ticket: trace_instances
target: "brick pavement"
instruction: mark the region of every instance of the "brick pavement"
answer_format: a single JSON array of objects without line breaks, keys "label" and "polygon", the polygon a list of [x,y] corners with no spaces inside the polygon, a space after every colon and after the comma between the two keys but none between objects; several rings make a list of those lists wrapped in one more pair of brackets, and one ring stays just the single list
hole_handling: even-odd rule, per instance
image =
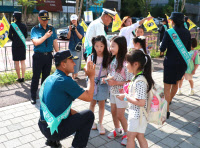
[{"label": "brick pavement", "polygon": [[[195,91],[196,95],[192,96],[187,96],[189,89],[189,82],[184,81],[182,90],[184,94],[180,96],[175,96],[171,105],[170,104],[171,116],[163,126],[157,126],[153,124],[148,124],[148,126],[145,135],[148,141],[149,147],[153,148],[157,148],[162,147],[166,148],[170,147],[175,148],[195,148],[200,147],[200,133],[198,127],[200,123],[200,88],[200,70],[197,71],[194,77],[195,87],[196,85]],[[39,100],[36,105],[31,105],[30,102],[27,102],[5,107],[0,108],[0,148],[11,148],[15,147],[20,148],[46,148],[45,144],[45,140],[44,136],[40,132],[37,124],[39,116]],[[88,148],[125,148],[120,143],[122,138],[118,138],[114,140],[108,139],[106,136],[110,130],[111,132],[113,128],[112,118],[110,111],[110,106],[107,102],[105,112],[104,121],[103,123],[106,130],[106,135],[99,135],[97,131],[91,131],[89,140],[88,144]],[[89,103],[84,102],[77,99],[73,104],[73,108],[79,111],[89,108]],[[153,77],[157,84],[163,85],[162,81],[163,71],[153,72]],[[74,136],[71,136],[61,142],[64,148],[69,148],[71,145]],[[98,119],[97,113],[98,111],[98,107],[96,107],[95,111],[96,119],[96,123]],[[7,96],[9,100],[9,97],[15,97],[15,92],[11,92],[14,93]],[[2,90],[6,90],[6,88],[0,88],[0,94],[2,94]],[[23,88],[16,90],[23,92]],[[128,112],[126,110],[126,118]],[[136,142],[137,146],[138,144],[137,140]]]}]

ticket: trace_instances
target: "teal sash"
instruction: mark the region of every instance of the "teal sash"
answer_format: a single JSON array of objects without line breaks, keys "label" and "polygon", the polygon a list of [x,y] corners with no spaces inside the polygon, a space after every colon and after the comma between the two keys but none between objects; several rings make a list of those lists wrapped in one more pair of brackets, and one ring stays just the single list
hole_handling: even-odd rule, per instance
[{"label": "teal sash", "polygon": [[176,32],[173,28],[169,29],[166,31],[170,34],[169,35],[177,48],[185,61],[187,65],[188,66],[189,66],[191,61],[191,57],[188,52],[183,43]]},{"label": "teal sash", "polygon": [[19,28],[16,23],[13,23],[11,24],[18,35],[24,44],[25,46],[25,48],[27,48],[26,44],[26,40],[23,34]]},{"label": "teal sash", "polygon": [[188,28],[186,21],[185,23],[184,21],[184,25],[187,30]]},{"label": "teal sash", "polygon": [[58,134],[58,127],[62,120],[62,119],[66,119],[69,115],[72,103],[69,106],[62,114],[57,117],[54,116],[49,110],[42,100],[43,100],[43,95],[45,83],[47,81],[43,82],[43,84],[40,89],[39,95],[41,104],[41,106],[43,113],[44,118],[48,125],[47,129],[48,128],[50,128],[51,135],[53,135],[53,134],[56,130]]},{"label": "teal sash", "polygon": [[163,25],[166,32],[168,29],[166,25],[165,25]]}]

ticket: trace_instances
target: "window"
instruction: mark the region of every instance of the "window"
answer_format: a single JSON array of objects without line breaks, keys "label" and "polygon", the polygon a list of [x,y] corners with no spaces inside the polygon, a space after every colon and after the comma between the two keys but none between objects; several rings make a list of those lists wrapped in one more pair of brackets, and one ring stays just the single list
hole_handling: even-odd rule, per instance
[{"label": "window", "polygon": [[13,0],[3,0],[3,5],[6,6],[13,6]]}]

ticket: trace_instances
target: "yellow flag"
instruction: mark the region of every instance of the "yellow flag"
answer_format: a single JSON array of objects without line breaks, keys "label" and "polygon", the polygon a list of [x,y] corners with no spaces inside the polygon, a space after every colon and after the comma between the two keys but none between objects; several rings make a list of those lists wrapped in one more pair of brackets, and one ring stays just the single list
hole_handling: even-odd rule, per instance
[{"label": "yellow flag", "polygon": [[5,16],[3,16],[2,21],[0,23],[0,47],[4,47],[4,46],[7,42],[9,40],[8,35],[9,30],[10,26]]},{"label": "yellow flag", "polygon": [[[81,26],[83,27],[84,31],[84,36],[85,36],[88,26],[87,25],[83,20],[82,18],[82,21],[80,25]],[[83,44],[85,41],[85,37],[83,37],[82,42]]]},{"label": "yellow flag", "polygon": [[114,17],[112,25],[112,32],[114,32],[118,30],[119,30],[119,29],[121,26],[122,21],[121,20],[118,14],[117,13]]},{"label": "yellow flag", "polygon": [[167,14],[165,14],[167,19],[169,28],[172,28],[172,20],[170,19],[169,18]]},{"label": "yellow flag", "polygon": [[[149,20],[146,20],[143,24],[147,31],[147,32],[156,28],[157,28],[157,26],[154,21],[153,19]],[[151,16],[150,12],[149,15],[146,17],[150,17]]]},{"label": "yellow flag", "polygon": [[196,23],[195,25],[189,18],[187,22],[190,24],[189,30],[190,30],[195,27],[196,27]]}]

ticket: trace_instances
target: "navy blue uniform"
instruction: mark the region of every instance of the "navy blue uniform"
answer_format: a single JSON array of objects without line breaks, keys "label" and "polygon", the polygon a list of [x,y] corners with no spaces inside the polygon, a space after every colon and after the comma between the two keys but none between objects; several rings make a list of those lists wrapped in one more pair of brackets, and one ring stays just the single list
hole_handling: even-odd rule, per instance
[{"label": "navy blue uniform", "polygon": [[[185,73],[186,69],[187,69],[187,65],[180,53],[179,51],[170,37],[167,31],[164,34],[164,39],[163,37],[161,48],[160,46],[160,51],[163,52],[167,49],[166,55],[164,61],[164,83],[171,84],[176,84],[176,82],[182,78]],[[180,27],[176,26],[175,25],[174,29],[177,33],[185,46],[188,52],[191,50],[191,36],[189,31],[183,26]]]},{"label": "navy blue uniform", "polygon": [[[13,61],[21,61],[26,59],[26,51],[25,46],[23,42],[17,33],[14,29],[12,25],[10,25],[9,33],[8,37],[12,42],[12,51]],[[18,21],[15,22],[23,34],[26,39],[28,35],[27,33],[27,29],[26,25]]]},{"label": "navy blue uniform", "polygon": [[[164,24],[159,31],[160,35],[160,42],[162,42],[163,37],[166,30],[165,29]],[[167,25],[166,23],[167,29],[169,29],[168,23]]]},{"label": "navy blue uniform", "polygon": [[[50,75],[50,71],[51,71],[53,55],[52,56],[53,46],[53,41],[58,38],[57,37],[56,33],[54,28],[52,29],[53,33],[53,34],[41,44],[37,46],[34,46],[33,62],[33,75],[31,85],[31,97],[32,99],[36,99],[36,93],[38,89],[38,86],[41,73],[42,73],[42,76],[41,85],[45,79]],[[46,30],[39,24],[32,28],[31,33],[31,39],[38,39],[44,36],[46,32],[50,31],[49,30],[49,26],[48,24]]]}]

